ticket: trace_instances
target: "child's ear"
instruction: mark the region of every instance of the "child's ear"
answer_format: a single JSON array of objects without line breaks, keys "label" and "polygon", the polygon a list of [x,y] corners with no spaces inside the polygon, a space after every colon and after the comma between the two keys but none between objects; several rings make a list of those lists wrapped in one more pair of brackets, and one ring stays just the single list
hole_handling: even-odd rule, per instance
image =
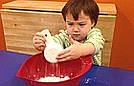
[{"label": "child's ear", "polygon": [[95,23],[94,19],[93,21],[92,19],[92,23],[91,27],[94,27]]}]

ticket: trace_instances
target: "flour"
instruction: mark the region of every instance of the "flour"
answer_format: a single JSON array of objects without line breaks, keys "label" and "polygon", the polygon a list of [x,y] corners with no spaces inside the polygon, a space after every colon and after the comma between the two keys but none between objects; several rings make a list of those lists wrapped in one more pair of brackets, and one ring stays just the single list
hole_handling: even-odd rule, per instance
[{"label": "flour", "polygon": [[57,77],[51,76],[53,77],[41,77],[39,80],[39,82],[58,82],[67,80],[71,79],[67,76],[63,77],[64,78]]}]

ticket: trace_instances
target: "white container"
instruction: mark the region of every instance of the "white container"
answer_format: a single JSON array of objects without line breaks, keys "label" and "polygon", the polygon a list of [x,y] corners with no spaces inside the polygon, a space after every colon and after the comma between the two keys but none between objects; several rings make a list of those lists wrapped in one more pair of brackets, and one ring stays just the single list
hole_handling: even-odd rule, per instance
[{"label": "white container", "polygon": [[44,51],[44,56],[46,60],[52,63],[56,63],[57,61],[56,57],[59,52],[63,50],[63,48],[60,44],[53,41],[51,37],[51,35],[48,29],[46,29],[40,32],[46,36],[46,47]]}]

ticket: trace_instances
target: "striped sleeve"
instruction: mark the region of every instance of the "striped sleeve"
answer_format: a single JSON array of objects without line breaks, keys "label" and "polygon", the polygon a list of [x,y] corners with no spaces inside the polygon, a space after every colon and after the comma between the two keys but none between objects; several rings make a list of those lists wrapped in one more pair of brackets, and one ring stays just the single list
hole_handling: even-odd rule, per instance
[{"label": "striped sleeve", "polygon": [[102,51],[105,40],[102,35],[101,30],[97,29],[99,28],[94,28],[90,30],[87,36],[87,38],[86,42],[88,42],[92,43],[95,47],[95,49],[96,49],[94,54],[99,53],[101,49]]},{"label": "striped sleeve", "polygon": [[64,47],[62,48],[66,48],[70,46],[71,45],[68,40],[68,36],[66,31],[62,30],[61,30],[58,32],[60,33],[53,36],[52,35],[52,39],[56,42],[59,43]]}]

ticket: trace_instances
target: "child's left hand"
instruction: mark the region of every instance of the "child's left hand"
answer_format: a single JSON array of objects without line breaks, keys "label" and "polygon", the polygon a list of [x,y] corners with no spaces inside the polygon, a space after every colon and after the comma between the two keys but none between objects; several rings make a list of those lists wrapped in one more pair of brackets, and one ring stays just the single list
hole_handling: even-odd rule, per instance
[{"label": "child's left hand", "polygon": [[60,62],[70,60],[76,59],[80,57],[81,55],[82,57],[82,45],[76,41],[74,40],[73,39],[70,35],[69,37],[69,40],[72,45],[69,47],[60,52],[57,57],[59,63]]}]

